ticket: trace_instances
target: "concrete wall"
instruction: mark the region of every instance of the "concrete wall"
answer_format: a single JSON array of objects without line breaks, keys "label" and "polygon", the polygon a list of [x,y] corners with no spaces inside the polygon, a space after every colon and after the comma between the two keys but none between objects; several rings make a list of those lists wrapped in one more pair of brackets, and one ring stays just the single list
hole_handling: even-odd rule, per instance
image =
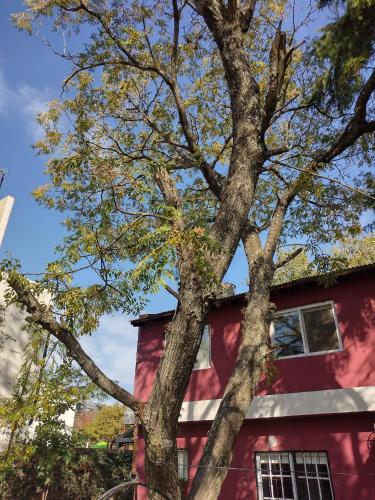
[{"label": "concrete wall", "polygon": [[[6,290],[6,286],[4,282],[0,282],[0,307],[2,308],[0,312],[1,319],[0,326],[0,397],[6,397],[11,395],[15,380],[23,362],[23,353],[27,338],[25,332],[21,331],[24,324],[24,316],[20,310],[14,304],[5,309],[5,303],[4,294]],[[0,451],[3,449],[7,441],[6,435],[0,429]]]},{"label": "concrete wall", "polygon": [[[27,340],[27,335],[23,330],[25,314],[15,305],[13,304],[6,308],[4,296],[7,286],[4,282],[0,282],[0,315],[1,319],[0,324],[0,397],[7,397],[11,395],[18,374],[24,360],[24,350]],[[68,429],[73,428],[74,414],[74,410],[67,410],[61,417]],[[7,436],[5,432],[0,429],[0,451],[3,450],[7,443]],[[28,429],[32,433],[35,428],[35,423]],[[45,303],[50,299],[44,298]]]}]

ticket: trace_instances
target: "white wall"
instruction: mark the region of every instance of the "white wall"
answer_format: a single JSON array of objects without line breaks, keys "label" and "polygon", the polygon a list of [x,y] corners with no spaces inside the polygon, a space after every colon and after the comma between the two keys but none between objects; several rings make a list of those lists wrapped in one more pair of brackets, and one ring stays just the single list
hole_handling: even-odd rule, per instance
[{"label": "white wall", "polygon": [[[23,352],[27,338],[26,333],[22,331],[22,326],[25,324],[24,319],[24,314],[13,304],[5,309],[0,311],[1,320],[0,323],[0,397],[6,397],[11,395],[13,386],[23,361]],[[5,303],[4,294],[7,287],[4,282],[0,282],[0,307],[5,308]],[[3,432],[0,429],[0,452],[6,444],[6,439]]]},{"label": "white wall", "polygon": [[[16,305],[12,304],[0,312],[1,319],[0,324],[0,397],[6,397],[10,396],[19,371],[24,360],[24,350],[27,340],[27,336],[22,328],[25,324],[25,315]],[[74,410],[69,410],[60,417],[69,430],[73,427],[74,415]],[[5,300],[4,296],[7,286],[5,282],[0,282],[0,307],[5,307]],[[7,435],[0,428],[0,452],[6,447],[7,441]],[[29,431],[31,434],[35,429],[36,423],[30,426]],[[45,303],[49,299],[44,299]]]}]

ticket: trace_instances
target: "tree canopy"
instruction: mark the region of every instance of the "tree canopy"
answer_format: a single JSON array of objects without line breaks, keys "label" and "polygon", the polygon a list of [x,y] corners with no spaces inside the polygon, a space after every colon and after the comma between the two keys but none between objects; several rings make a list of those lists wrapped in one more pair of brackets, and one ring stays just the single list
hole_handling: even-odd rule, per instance
[{"label": "tree canopy", "polygon": [[[36,283],[30,283],[12,262],[2,264],[15,299],[27,309],[32,321],[63,344],[68,353],[100,388],[135,411],[145,438],[145,467],[151,498],[171,497],[180,499],[183,494],[178,487],[176,439],[180,409],[201,340],[208,311],[220,291],[222,281],[241,243],[246,257],[249,285],[239,352],[189,494],[191,498],[208,500],[217,498],[231,460],[233,446],[270,353],[269,328],[272,315],[269,300],[274,272],[301,254],[298,247],[277,259],[287,245],[304,243],[309,256],[322,258],[326,244],[361,233],[361,213],[374,205],[373,173],[375,117],[374,112],[375,77],[371,1],[319,2],[336,15],[333,23],[321,22],[322,32],[314,32],[315,1],[297,8],[295,2],[264,0],[150,0],[129,2],[82,0],[25,0],[26,9],[13,17],[18,27],[32,33],[53,30],[66,35],[67,43],[60,56],[71,63],[72,70],[65,80],[62,93],[38,119],[46,134],[35,146],[41,154],[48,155],[47,172],[51,181],[34,192],[39,203],[65,213],[66,236],[58,248],[58,257]],[[138,314],[150,295],[164,288],[177,299],[176,312],[168,328],[168,338],[148,402],[141,402],[100,370],[81,347],[78,337],[94,332],[102,315],[117,310]],[[42,307],[38,296],[45,287],[54,295],[54,310]],[[348,26],[355,27],[355,42],[347,52]],[[80,286],[80,272],[89,276],[89,285]]]},{"label": "tree canopy", "polygon": [[[353,267],[375,263],[375,237],[371,236],[366,236],[362,238],[348,238],[344,239],[330,249],[330,255],[326,256],[323,262],[310,260],[305,250],[302,250],[300,254],[290,261],[284,266],[276,271],[274,278],[274,284],[284,283],[297,279],[320,274],[326,269],[335,269],[336,271]],[[285,254],[281,254],[280,258],[285,257]],[[327,277],[330,283],[332,277]]]},{"label": "tree canopy", "polygon": [[112,405],[104,405],[99,407],[95,415],[82,429],[83,434],[93,442],[100,441],[106,441],[108,442],[115,438],[117,435],[125,430],[124,415],[124,407],[118,404]]}]

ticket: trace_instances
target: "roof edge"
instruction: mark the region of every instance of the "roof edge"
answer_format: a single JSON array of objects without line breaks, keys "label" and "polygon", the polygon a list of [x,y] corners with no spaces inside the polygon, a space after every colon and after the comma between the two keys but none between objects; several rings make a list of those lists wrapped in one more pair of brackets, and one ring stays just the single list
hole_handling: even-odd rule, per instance
[{"label": "roof edge", "polygon": [[[275,291],[302,286],[316,282],[324,276],[328,276],[332,273],[325,273],[317,275],[298,279],[272,286],[270,291]],[[157,313],[143,314],[129,322],[134,326],[140,326],[150,321],[162,319],[172,316],[175,311],[174,309]],[[375,269],[375,263],[364,265],[344,269],[337,272],[336,278],[341,278],[351,274],[354,274],[369,270]],[[243,293],[217,299],[217,303],[223,304],[232,302],[242,300],[247,296],[247,292]]]}]

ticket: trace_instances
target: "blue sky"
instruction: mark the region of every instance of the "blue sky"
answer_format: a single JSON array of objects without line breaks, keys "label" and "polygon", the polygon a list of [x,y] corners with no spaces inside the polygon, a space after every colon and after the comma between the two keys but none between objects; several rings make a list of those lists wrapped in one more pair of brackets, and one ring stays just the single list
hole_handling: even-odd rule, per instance
[{"label": "blue sky", "polygon": [[[22,1],[18,0],[0,1],[0,168],[7,169],[6,177],[1,190],[1,197],[9,194],[15,197],[15,204],[0,252],[0,259],[8,252],[21,260],[23,271],[35,273],[43,271],[47,263],[54,258],[54,248],[60,241],[64,233],[59,223],[62,215],[37,205],[31,194],[36,187],[47,182],[47,178],[43,173],[46,158],[37,156],[31,145],[42,136],[35,119],[36,113],[44,109],[48,101],[60,95],[62,83],[69,71],[68,63],[54,55],[50,48],[42,40],[17,31],[10,21],[10,14],[22,9]],[[87,337],[82,340],[83,346],[105,372],[129,389],[133,387],[134,368],[136,349],[137,330],[130,325],[128,318],[119,314],[112,317],[104,317],[98,332],[91,337]],[[151,312],[173,308],[175,301],[169,294],[163,292],[153,298],[146,310]],[[238,254],[228,276],[228,280],[239,284],[239,291],[244,289],[246,274],[241,264],[242,256]],[[56,49],[63,51],[64,41],[61,35],[54,34],[51,38]]]},{"label": "blue sky", "polygon": [[[42,272],[47,262],[54,258],[54,249],[61,239],[63,231],[59,223],[60,215],[37,205],[31,194],[36,187],[47,182],[47,178],[43,174],[45,159],[37,156],[31,146],[42,134],[35,120],[35,115],[45,107],[46,103],[53,98],[60,95],[62,82],[70,68],[66,62],[56,57],[42,41],[19,32],[10,24],[9,15],[21,8],[23,2],[16,0],[0,1],[0,168],[6,169],[7,173],[1,191],[1,197],[9,194],[15,197],[15,204],[3,242],[0,259],[8,252],[21,260],[25,272]],[[128,318],[119,315],[104,318],[98,332],[90,338],[85,338],[82,343],[89,353],[107,374],[131,389],[133,384],[137,331],[130,324]],[[156,310],[165,305],[170,306],[169,297],[164,297],[163,305],[157,301],[151,307]],[[54,35],[54,43],[59,49],[63,47],[63,39]]]},{"label": "blue sky", "polygon": [[[41,136],[41,132],[35,120],[36,113],[44,109],[47,101],[60,95],[62,83],[69,71],[68,63],[54,55],[51,50],[42,40],[17,31],[11,24],[9,17],[11,13],[22,9],[22,2],[18,0],[6,0],[0,3],[0,168],[6,169],[7,173],[1,192],[2,197],[9,194],[15,197],[15,204],[0,253],[0,259],[8,252],[20,259],[25,272],[40,272],[44,270],[46,263],[54,258],[54,249],[63,236],[63,230],[59,223],[61,215],[36,204],[31,194],[34,189],[48,180],[43,173],[45,158],[37,156],[31,146]],[[105,372],[128,388],[132,388],[133,384],[137,331],[129,324],[129,318],[119,315],[103,318],[99,331],[91,337],[82,339],[83,346]],[[245,290],[246,270],[241,252],[238,252],[226,280],[237,284],[237,291]],[[154,312],[174,307],[174,299],[164,292],[153,298],[146,310]],[[50,39],[57,50],[64,50],[64,41],[61,35],[55,34]]]}]

